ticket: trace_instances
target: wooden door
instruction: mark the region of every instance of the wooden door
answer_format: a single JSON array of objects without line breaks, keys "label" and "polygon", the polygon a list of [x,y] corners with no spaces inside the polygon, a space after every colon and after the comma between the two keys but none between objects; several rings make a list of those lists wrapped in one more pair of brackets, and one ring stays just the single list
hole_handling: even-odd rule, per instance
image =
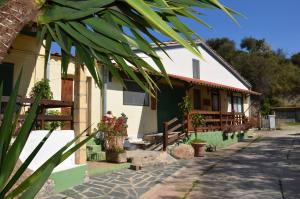
[{"label": "wooden door", "polygon": [[160,90],[157,93],[157,118],[158,132],[163,132],[164,126],[164,122],[165,122],[169,121],[175,117],[180,118],[181,116],[178,106],[178,103],[180,103],[185,95],[185,91],[184,87],[177,87],[174,85],[173,89],[168,85],[159,85]]},{"label": "wooden door", "polygon": [[[73,101],[73,78],[63,78],[61,84],[61,100],[64,101]],[[67,107],[68,108],[61,108],[61,111],[62,115],[69,115],[73,114],[70,112],[72,111],[71,108]],[[71,122],[64,122],[64,126],[62,128],[63,130],[72,129]]]}]

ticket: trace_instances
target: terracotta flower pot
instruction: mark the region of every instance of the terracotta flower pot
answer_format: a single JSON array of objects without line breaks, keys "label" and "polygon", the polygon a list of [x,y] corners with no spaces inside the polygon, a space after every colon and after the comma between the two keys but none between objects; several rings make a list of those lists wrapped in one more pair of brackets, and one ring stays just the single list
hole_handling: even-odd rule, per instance
[{"label": "terracotta flower pot", "polygon": [[191,144],[194,149],[194,157],[204,157],[205,155],[205,143],[193,143]]},{"label": "terracotta flower pot", "polygon": [[113,136],[109,137],[106,141],[106,149],[121,148],[123,148],[125,139],[127,137],[123,136]]}]

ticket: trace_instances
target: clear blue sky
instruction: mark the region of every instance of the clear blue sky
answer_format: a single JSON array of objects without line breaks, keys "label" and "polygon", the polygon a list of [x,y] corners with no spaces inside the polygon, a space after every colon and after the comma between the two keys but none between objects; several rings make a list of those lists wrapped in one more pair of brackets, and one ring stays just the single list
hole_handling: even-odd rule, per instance
[{"label": "clear blue sky", "polygon": [[240,24],[240,28],[221,12],[217,11],[205,11],[206,16],[202,17],[209,25],[213,26],[213,30],[209,30],[190,22],[186,22],[192,25],[193,29],[205,39],[220,37],[227,37],[235,41],[238,46],[241,39],[247,36],[252,36],[260,39],[264,38],[271,44],[274,49],[282,48],[288,55],[290,55],[296,52],[300,52],[300,0],[219,0],[225,5],[247,16],[247,19],[241,18],[237,18]]},{"label": "clear blue sky", "polygon": [[[236,24],[228,17],[220,11],[214,10],[205,10],[204,14],[206,14],[200,18],[205,20],[214,29],[208,29],[190,20],[184,20],[192,29],[205,39],[220,37],[227,37],[235,41],[238,47],[241,39],[247,36],[251,36],[260,39],[266,39],[267,42],[271,44],[274,49],[283,49],[285,53],[289,56],[296,52],[300,52],[300,0],[219,0],[225,5],[245,15],[247,18],[238,17],[238,19],[240,26]],[[52,48],[52,52],[57,52],[58,50],[56,45]]]}]

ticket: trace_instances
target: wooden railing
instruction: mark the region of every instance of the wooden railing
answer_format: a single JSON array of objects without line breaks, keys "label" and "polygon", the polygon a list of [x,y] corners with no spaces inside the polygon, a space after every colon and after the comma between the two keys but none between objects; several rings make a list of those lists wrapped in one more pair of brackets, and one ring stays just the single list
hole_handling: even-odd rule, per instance
[{"label": "wooden railing", "polygon": [[[246,123],[247,119],[243,113],[225,112],[202,111],[193,110],[189,115],[184,121],[183,124],[176,117],[169,121],[164,123],[163,140],[163,150],[165,151],[168,145],[175,143],[178,140],[188,136],[188,134],[195,131],[199,132],[223,130],[227,126],[238,125]],[[205,117],[205,124],[200,127],[195,129],[192,125],[192,121],[191,119],[193,114],[197,114],[199,113]]]},{"label": "wooden railing", "polygon": [[202,126],[196,129],[196,131],[212,131],[221,130],[226,126],[236,125],[243,124],[245,123],[247,119],[243,113],[227,112],[204,111],[201,111],[193,110],[188,117],[188,132],[195,131],[195,130],[192,124],[192,121],[191,116],[194,114],[200,114],[204,116],[205,118],[205,124]]},{"label": "wooden railing", "polygon": [[182,121],[184,122],[178,120],[176,117],[171,120],[167,122],[164,122],[163,141],[163,150],[166,151],[167,146],[188,135],[187,126],[188,123],[187,120]]},{"label": "wooden railing", "polygon": [[[70,128],[74,130],[73,123],[73,115],[74,103],[69,101],[49,100],[40,100],[39,103],[40,107],[39,112],[37,118],[37,122],[39,122],[41,129],[43,129],[46,121],[60,121],[69,122],[71,123]],[[35,99],[31,98],[26,98],[18,97],[17,100],[16,108],[16,112],[22,108],[29,107],[31,106]],[[47,111],[46,110],[50,108],[70,108],[71,110],[69,115],[47,115]],[[3,113],[6,105],[9,100],[9,96],[3,96],[1,102],[0,121],[3,117]],[[21,110],[21,114],[19,118],[20,122],[25,119],[25,109]]]}]

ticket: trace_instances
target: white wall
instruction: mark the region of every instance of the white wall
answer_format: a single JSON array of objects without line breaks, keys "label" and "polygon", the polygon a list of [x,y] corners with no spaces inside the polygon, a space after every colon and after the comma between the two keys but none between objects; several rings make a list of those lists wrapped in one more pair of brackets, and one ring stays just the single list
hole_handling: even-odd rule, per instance
[{"label": "white wall", "polygon": [[156,110],[151,110],[150,106],[151,102],[150,101],[149,106],[139,106],[127,105],[123,105],[123,89],[122,85],[113,78],[112,81],[108,83],[107,88],[107,111],[112,111],[113,115],[117,117],[122,113],[126,114],[128,118],[128,135],[130,139],[142,138],[144,134],[150,133],[157,132],[157,114]]},{"label": "white wall", "polygon": [[[51,135],[40,150],[28,167],[29,169],[35,171],[54,154],[64,146],[75,137],[74,131],[72,130],[64,130],[62,131],[53,131]],[[28,139],[20,155],[20,159],[23,163],[26,159],[36,147],[45,136],[47,135],[48,131],[42,130],[39,131],[32,131],[29,135]],[[76,167],[75,160],[75,155],[74,153],[54,169],[54,172],[60,171]],[[73,144],[71,147],[75,146]]]},{"label": "white wall", "polygon": [[[238,88],[248,90],[248,88],[230,72],[225,68],[202,48],[203,47],[198,46],[200,51],[205,60],[201,60],[201,59],[190,52],[186,48],[178,47],[166,48],[167,52],[171,58],[170,60],[161,50],[157,50],[157,54],[162,60],[162,62],[166,69],[169,74],[173,74],[193,78],[192,59],[198,59],[200,62],[200,79],[207,81],[221,84]],[[154,62],[151,59],[140,53],[138,55],[144,58],[147,62],[153,66],[155,66]]]}]

